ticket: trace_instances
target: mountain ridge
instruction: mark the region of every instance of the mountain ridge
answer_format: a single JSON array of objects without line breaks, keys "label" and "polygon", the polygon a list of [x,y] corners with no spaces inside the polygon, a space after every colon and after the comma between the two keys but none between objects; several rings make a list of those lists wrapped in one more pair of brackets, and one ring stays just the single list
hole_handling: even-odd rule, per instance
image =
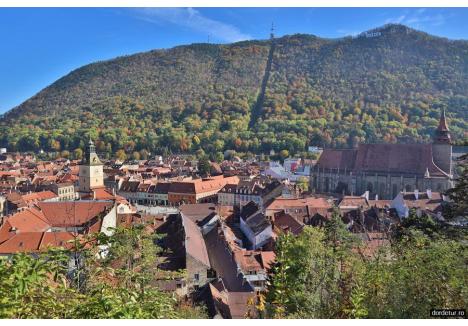
[{"label": "mountain ridge", "polygon": [[[428,141],[440,110],[446,108],[452,123],[454,136],[460,143],[466,139],[468,99],[464,90],[468,89],[468,41],[447,39],[415,30],[402,25],[386,25],[362,33],[358,36],[327,39],[308,34],[293,34],[274,39],[275,47],[262,103],[254,123],[248,124],[259,95],[267,66],[271,40],[253,40],[227,44],[194,43],[161,50],[153,50],[92,63],[73,70],[18,106],[5,113],[1,119],[0,144],[14,149],[31,150],[72,150],[83,146],[79,139],[86,134],[103,140],[102,149],[115,151],[121,149],[130,154],[136,151],[202,151],[214,155],[231,148],[243,152],[266,152],[285,149],[293,153],[304,152],[307,145],[342,147],[354,146],[356,142],[385,141]],[[126,134],[122,141],[113,136],[117,133]],[[56,143],[45,133],[55,134]],[[26,131],[20,124],[31,126]],[[137,121],[144,121],[144,129]],[[198,145],[195,136],[202,142]]]}]

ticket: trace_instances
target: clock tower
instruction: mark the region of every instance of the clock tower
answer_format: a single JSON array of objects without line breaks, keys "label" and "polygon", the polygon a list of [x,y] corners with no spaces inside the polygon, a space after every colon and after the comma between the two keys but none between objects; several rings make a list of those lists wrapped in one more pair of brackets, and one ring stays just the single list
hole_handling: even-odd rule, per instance
[{"label": "clock tower", "polygon": [[90,193],[93,189],[100,188],[104,187],[103,176],[103,164],[100,160],[96,153],[94,144],[91,139],[86,147],[84,155],[81,163],[79,166],[79,192],[84,193]]}]

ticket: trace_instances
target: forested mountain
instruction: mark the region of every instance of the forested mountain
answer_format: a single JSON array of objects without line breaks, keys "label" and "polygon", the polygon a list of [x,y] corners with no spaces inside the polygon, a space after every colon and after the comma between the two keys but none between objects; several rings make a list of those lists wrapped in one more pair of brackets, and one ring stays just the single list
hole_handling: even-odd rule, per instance
[{"label": "forested mountain", "polygon": [[352,38],[324,39],[309,35],[293,35],[266,41],[248,41],[225,45],[197,44],[147,52],[91,64],[75,70],[3,116],[0,122],[0,145],[11,150],[58,151],[82,148],[88,135],[97,140],[98,151],[109,153],[122,150],[129,154],[140,152],[144,155],[148,152],[206,152],[215,157],[228,148],[241,152],[267,153],[272,149],[300,153],[309,145],[332,147],[348,147],[360,142],[415,142],[428,141],[437,123],[441,108],[446,109],[454,139],[459,143],[466,142],[468,126],[468,41],[439,38],[401,25],[387,25]]}]

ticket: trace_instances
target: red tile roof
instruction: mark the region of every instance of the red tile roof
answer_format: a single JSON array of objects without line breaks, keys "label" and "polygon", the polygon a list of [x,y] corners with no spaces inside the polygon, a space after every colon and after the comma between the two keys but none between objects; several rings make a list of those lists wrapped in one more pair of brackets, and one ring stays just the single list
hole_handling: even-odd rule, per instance
[{"label": "red tile roof", "polygon": [[49,229],[51,225],[45,217],[43,213],[36,208],[28,208],[6,218],[6,222],[7,221],[11,227],[21,232],[43,232]]},{"label": "red tile roof", "polygon": [[255,272],[269,269],[271,265],[275,260],[275,256],[274,252],[261,251],[245,250],[239,250],[234,252],[234,258],[236,262],[239,266],[244,272]]},{"label": "red tile roof", "polygon": [[78,234],[74,234],[70,232],[45,232],[43,236],[38,249],[41,251],[46,250],[50,247],[54,247],[55,248],[60,247],[69,249],[73,247],[73,243],[71,241],[78,237]]},{"label": "red tile roof", "polygon": [[82,225],[89,221],[100,214],[107,213],[113,205],[113,201],[73,201],[69,202],[39,202],[37,205],[44,215],[47,221],[53,226],[61,226],[61,227]]},{"label": "red tile roof", "polygon": [[57,195],[51,191],[40,191],[42,192],[37,192],[25,195],[22,196],[22,198],[25,202],[38,201],[55,198],[57,197]]},{"label": "red tile roof", "polygon": [[113,200],[117,197],[116,196],[109,192],[107,189],[103,188],[97,188],[93,190],[94,192],[94,198],[97,200]]},{"label": "red tile roof", "polygon": [[347,208],[357,208],[362,207],[366,208],[370,206],[366,198],[359,196],[344,196],[341,200],[338,206],[340,209]]},{"label": "red tile roof", "polygon": [[0,253],[32,252],[44,250],[49,246],[60,246],[69,247],[67,241],[74,238],[74,235],[68,232],[48,232],[53,227],[60,227],[79,226],[91,221],[89,232],[99,232],[102,224],[102,219],[97,219],[94,223],[93,220],[96,216],[107,214],[114,205],[112,201],[78,201],[74,202],[39,202],[37,206],[28,208],[13,215],[5,218],[5,222],[0,228]]},{"label": "red tile roof", "polygon": [[299,199],[291,198],[277,198],[265,209],[270,210],[282,210],[289,207],[304,207],[309,206],[307,207],[324,208],[331,208],[331,206],[325,198],[305,197],[307,198],[297,198]]},{"label": "red tile roof", "polygon": [[300,222],[290,215],[283,212],[280,212],[275,214],[273,223],[275,227],[279,229],[283,232],[290,232],[295,235],[299,234],[302,230],[304,226],[304,224]]},{"label": "red tile roof", "polygon": [[[255,301],[255,292],[234,292],[228,291],[222,286],[220,286],[220,289],[216,288],[213,284],[209,284],[209,288],[216,308],[219,311],[223,318],[231,318],[238,319],[245,318],[249,310],[250,309],[254,310],[254,307],[249,306],[249,301]],[[253,315],[257,314],[253,311]]]},{"label": "red tile roof", "polygon": [[222,189],[226,184],[236,184],[239,182],[239,178],[237,176],[229,177],[217,176],[207,179],[197,179],[189,181],[172,182],[169,188],[169,193],[180,193],[199,194],[207,192],[218,191]]},{"label": "red tile roof", "polygon": [[21,232],[23,233],[18,233],[6,241],[0,244],[0,253],[6,253],[27,252],[33,252],[38,251],[41,240],[44,233],[40,232]]}]

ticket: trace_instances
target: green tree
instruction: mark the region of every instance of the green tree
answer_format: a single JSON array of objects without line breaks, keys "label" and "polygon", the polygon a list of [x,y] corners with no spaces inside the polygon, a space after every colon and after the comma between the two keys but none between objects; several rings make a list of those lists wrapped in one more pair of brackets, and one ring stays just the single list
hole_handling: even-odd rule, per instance
[{"label": "green tree", "polygon": [[367,262],[365,271],[366,281],[364,290],[366,307],[369,318],[429,318],[429,311],[435,307],[445,308],[452,307],[466,307],[468,295],[467,282],[468,278],[466,273],[468,253],[466,244],[457,241],[442,239],[432,239],[416,229],[411,236],[406,236],[387,249],[385,254]]},{"label": "green tree", "polygon": [[206,176],[210,174],[211,167],[211,163],[208,157],[208,156],[205,155],[199,160],[198,165],[198,170],[200,175],[202,176]]},{"label": "green tree", "polygon": [[289,157],[289,151],[285,149],[281,150],[279,154],[281,159],[283,160]]},{"label": "green tree", "polygon": [[127,156],[124,150],[122,149],[121,149],[116,152],[116,158],[121,161],[125,161],[127,158]]},{"label": "green tree", "polygon": [[77,148],[73,151],[73,155],[75,159],[82,159],[83,155],[83,150],[81,148]]},{"label": "green tree", "polygon": [[73,312],[74,308],[82,297],[80,293],[67,285],[66,272],[65,268],[68,257],[65,253],[58,251],[51,251],[36,258],[27,254],[16,254],[10,260],[3,256],[0,260],[0,318],[73,318]]},{"label": "green tree", "polygon": [[[155,243],[155,236],[145,224],[139,224],[126,228],[117,228],[110,237],[102,233],[72,240],[73,248],[69,250],[50,250],[35,257],[27,254],[16,254],[10,259],[0,258],[0,318],[206,318],[203,308],[188,305],[169,293],[162,292],[157,285],[157,280],[168,279],[181,276],[183,272],[164,272],[157,268],[161,250]],[[80,258],[80,262],[70,278],[68,268],[69,259],[77,252]]]},{"label": "green tree", "polygon": [[135,160],[140,160],[141,156],[139,152],[136,151],[132,153],[132,159]]},{"label": "green tree", "polygon": [[146,149],[142,149],[141,151],[140,149],[139,155],[140,153],[140,158],[144,160],[147,160],[149,157],[149,153]]},{"label": "green tree", "polygon": [[352,280],[359,277],[361,267],[354,253],[347,246],[336,243],[335,248],[330,244],[339,238],[346,241],[347,237],[341,235],[340,225],[336,223],[329,227],[331,231],[309,227],[305,227],[302,233],[296,237],[289,233],[281,234],[276,245],[276,261],[266,296],[267,306],[267,315],[277,318],[332,318],[345,317],[349,305],[344,301],[349,299]]},{"label": "green tree", "polygon": [[297,180],[297,185],[301,191],[308,191],[309,187],[309,180],[305,177],[299,177],[298,182]]},{"label": "green tree", "polygon": [[448,190],[446,193],[450,198],[452,202],[449,206],[447,212],[451,217],[455,217],[459,216],[468,217],[468,154],[465,154],[458,159],[459,166],[458,167],[459,173],[459,177],[455,181],[456,183],[454,188]]},{"label": "green tree", "polygon": [[71,153],[67,150],[63,150],[60,154],[60,157],[65,158],[69,158],[70,154]]}]

